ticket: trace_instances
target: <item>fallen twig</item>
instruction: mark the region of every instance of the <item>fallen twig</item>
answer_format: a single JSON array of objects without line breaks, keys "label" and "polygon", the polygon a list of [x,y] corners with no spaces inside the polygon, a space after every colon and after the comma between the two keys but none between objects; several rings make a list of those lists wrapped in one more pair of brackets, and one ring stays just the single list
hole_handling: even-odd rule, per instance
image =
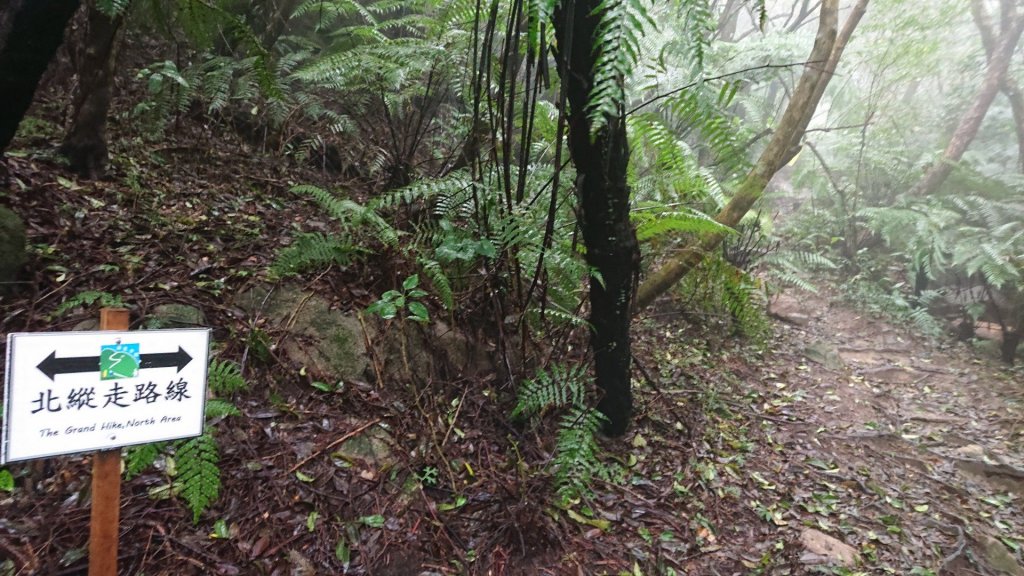
[{"label": "fallen twig", "polygon": [[307,463],[325,452],[351,438],[372,426],[381,422],[382,419],[378,418],[367,423],[343,435],[322,448],[313,452],[307,457],[299,462],[289,469],[288,473],[293,473]]}]

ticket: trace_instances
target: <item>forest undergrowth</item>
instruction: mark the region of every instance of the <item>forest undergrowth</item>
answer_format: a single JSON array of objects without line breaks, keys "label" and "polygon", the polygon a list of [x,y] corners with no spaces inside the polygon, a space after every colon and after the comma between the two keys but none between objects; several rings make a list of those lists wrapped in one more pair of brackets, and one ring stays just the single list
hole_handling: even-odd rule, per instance
[{"label": "forest undergrowth", "polygon": [[[178,134],[158,146],[121,143],[114,147],[111,179],[92,181],[74,179],[56,160],[46,132],[19,140],[4,165],[9,202],[27,223],[35,276],[0,312],[0,333],[67,329],[96,315],[98,305],[115,301],[130,304],[136,323],[158,304],[186,302],[204,310],[220,357],[240,362],[250,386],[232,397],[241,414],[219,424],[222,495],[194,525],[192,511],[168,496],[167,468],[149,469],[124,483],[120,565],[129,574],[758,574],[857,573],[933,574],[1018,573],[1024,530],[1021,497],[1024,480],[1024,376],[960,347],[919,338],[900,327],[858,312],[832,294],[783,293],[774,309],[796,308],[808,314],[806,326],[774,320],[770,334],[758,345],[722,338],[713,318],[698,330],[667,300],[634,322],[636,422],[623,439],[599,440],[601,469],[572,500],[559,499],[547,474],[555,431],[507,423],[514,395],[496,375],[410,385],[368,381],[325,390],[295,366],[247,356],[252,326],[233,299],[259,280],[295,231],[315,231],[327,225],[314,203],[284,196],[295,182],[321,182],[323,174],[276,160],[220,133],[216,149],[207,148],[211,133]],[[14,482],[0,497],[0,574],[84,574],[88,518],[88,456],[71,456],[9,466]],[[372,266],[337,267],[294,280],[343,308],[365,309],[399,271],[380,260]],[[810,526],[852,545],[861,559],[857,568],[820,568],[801,543],[801,533]],[[337,458],[330,450],[338,441],[374,429],[383,456],[376,467]],[[61,304],[84,294],[97,295],[62,311]]]}]

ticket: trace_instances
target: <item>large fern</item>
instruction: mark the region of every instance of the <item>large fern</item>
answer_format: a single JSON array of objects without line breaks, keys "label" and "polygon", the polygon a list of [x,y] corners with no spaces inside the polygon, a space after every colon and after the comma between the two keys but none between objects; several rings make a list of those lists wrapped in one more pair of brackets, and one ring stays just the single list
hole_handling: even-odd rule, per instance
[{"label": "large fern", "polygon": [[586,494],[595,478],[607,478],[611,476],[609,466],[602,462],[599,457],[600,450],[596,441],[596,437],[604,422],[602,415],[594,410],[574,404],[561,418],[556,444],[557,450],[554,460],[556,490],[563,502],[570,502]]},{"label": "large fern", "polygon": [[[200,436],[171,443],[162,442],[130,447],[125,450],[125,475],[129,480],[153,464],[164,454],[173,454],[175,465],[175,476],[171,479],[174,492],[185,500],[193,514],[193,521],[197,522],[202,512],[219,497],[221,487],[218,448],[213,425],[218,419],[241,414],[239,410],[228,401],[212,396],[205,402],[205,418],[207,422],[204,433]],[[208,368],[207,387],[212,395],[227,395],[243,390],[247,385],[237,364],[229,361],[212,360]]]},{"label": "large fern", "polygon": [[593,135],[606,125],[609,119],[620,115],[625,106],[626,98],[623,80],[630,76],[641,55],[641,39],[645,33],[645,26],[656,29],[656,25],[650,14],[647,0],[603,0],[594,11],[601,15],[597,28],[593,50],[597,53],[593,73],[593,82],[588,99],[588,115]]},{"label": "large fern", "polygon": [[552,462],[556,491],[564,505],[587,494],[595,477],[610,479],[613,475],[613,466],[601,462],[596,437],[604,422],[602,415],[586,405],[586,385],[588,381],[585,367],[556,364],[546,371],[539,370],[534,378],[523,381],[517,393],[518,401],[512,412],[512,418],[527,418],[535,420],[549,411],[558,411],[562,414],[559,420],[555,456]]}]

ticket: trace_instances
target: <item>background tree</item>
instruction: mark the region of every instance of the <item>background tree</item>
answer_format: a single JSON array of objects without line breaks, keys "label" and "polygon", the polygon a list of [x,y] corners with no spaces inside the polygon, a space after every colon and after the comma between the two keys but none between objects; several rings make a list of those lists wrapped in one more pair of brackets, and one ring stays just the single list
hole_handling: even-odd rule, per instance
[{"label": "background tree", "polygon": [[[837,43],[838,0],[824,0],[821,4],[817,35],[805,70],[767,147],[737,189],[732,198],[714,218],[717,222],[726,226],[736,226],[760,197],[772,176],[794,156],[794,150],[818,104],[831,75],[830,64],[833,70],[841,55],[846,42]],[[691,270],[727,236],[725,231],[704,233],[697,241],[683,250],[680,256],[674,258],[650,275],[639,288],[636,301],[637,311],[649,305]],[[860,19],[856,12],[849,19],[840,38],[849,38]],[[860,14],[866,7],[867,1],[857,4]]]},{"label": "background tree", "polygon": [[78,79],[72,105],[71,124],[59,151],[68,158],[70,169],[82,175],[93,179],[103,173],[108,160],[106,133],[107,116],[113,94],[116,63],[123,36],[125,8],[112,6],[102,7],[100,0],[89,0],[87,7],[84,41],[79,53],[76,73]]},{"label": "background tree", "polygon": [[[918,183],[909,192],[914,195],[922,196],[934,193],[950,174],[954,164],[961,160],[964,153],[977,134],[988,110],[996,96],[1005,85],[1005,79],[1015,50],[1024,29],[1024,15],[1018,13],[1016,0],[1000,0],[1001,20],[999,32],[992,43],[981,85],[973,102],[960,118],[959,122],[940,158],[931,165]],[[975,13],[984,8],[979,6],[975,8]]]},{"label": "background tree", "polygon": [[[1000,86],[1000,90],[1006,97],[1010,105],[1018,144],[1018,168],[1020,172],[1024,172],[1024,98],[1019,83],[1007,73],[1004,77]],[[981,39],[988,60],[992,59],[998,47],[998,34],[986,7],[982,0],[971,0],[970,6],[973,19],[981,35]]]},{"label": "background tree", "polygon": [[0,49],[0,94],[4,95],[4,106],[0,107],[0,153],[6,149],[31,103],[40,79],[63,40],[66,25],[79,6],[78,0],[14,0],[6,6],[9,16],[10,30]]}]

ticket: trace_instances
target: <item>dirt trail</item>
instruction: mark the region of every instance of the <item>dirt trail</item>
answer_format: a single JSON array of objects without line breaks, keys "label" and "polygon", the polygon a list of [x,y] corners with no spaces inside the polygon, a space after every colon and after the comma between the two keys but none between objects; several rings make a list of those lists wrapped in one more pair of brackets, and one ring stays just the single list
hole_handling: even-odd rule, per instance
[{"label": "dirt trail", "polygon": [[[760,382],[788,401],[765,405],[765,415],[775,426],[776,450],[789,454],[779,474],[804,480],[790,485],[792,501],[803,525],[815,527],[855,547],[872,573],[921,574],[1024,574],[1024,395],[1024,377],[992,360],[979,358],[964,346],[939,346],[909,334],[908,330],[852,311],[825,296],[783,295],[772,310],[791,321],[778,323],[779,348],[766,364]],[[794,367],[788,352],[807,361]]]}]

